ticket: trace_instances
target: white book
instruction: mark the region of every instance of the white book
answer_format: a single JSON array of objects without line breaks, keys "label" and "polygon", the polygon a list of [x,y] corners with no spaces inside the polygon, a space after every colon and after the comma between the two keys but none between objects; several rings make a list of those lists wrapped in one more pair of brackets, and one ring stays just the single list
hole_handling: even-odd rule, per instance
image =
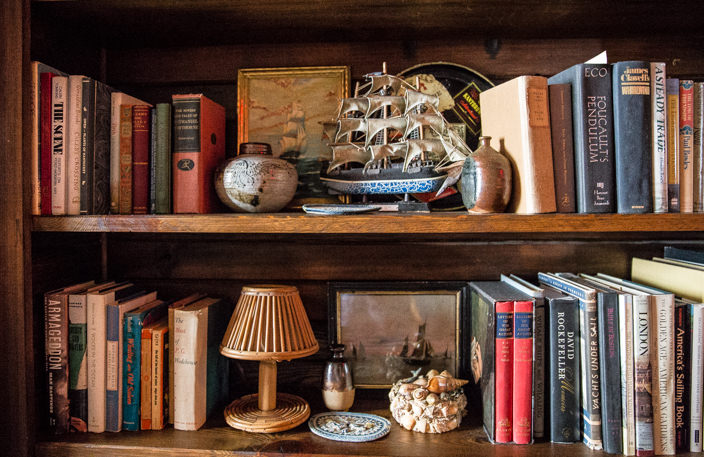
[{"label": "white book", "polygon": [[654,437],[652,397],[652,368],[650,360],[650,331],[651,323],[649,298],[645,295],[633,294],[633,326],[634,344],[635,408],[636,440],[636,452],[654,452]]},{"label": "white book", "polygon": [[68,215],[80,215],[80,188],[81,166],[82,116],[82,102],[83,80],[84,76],[80,75],[70,75],[68,78],[68,89],[67,122],[68,141],[66,143],[67,166],[66,170],[67,174],[67,197],[66,195],[67,206],[66,211]]},{"label": "white book", "polygon": [[119,142],[120,138],[119,130],[120,120],[120,106],[124,104],[139,105],[151,105],[141,100],[121,92],[113,92],[111,95],[111,116],[110,139],[110,214],[119,214],[119,192],[120,172],[119,168],[120,160],[120,146]]},{"label": "white book", "polygon": [[52,185],[52,215],[66,215],[66,192],[67,188],[66,181],[66,143],[67,139],[66,130],[67,125],[66,121],[67,113],[68,87],[68,77],[57,76],[52,79],[52,169],[51,173]]},{"label": "white book", "polygon": [[689,306],[690,310],[692,334],[691,349],[691,380],[690,403],[690,452],[702,452],[702,415],[704,372],[703,374],[704,364],[704,304],[698,303],[694,303]]},{"label": "white book", "polygon": [[106,331],[107,319],[106,306],[130,290],[132,284],[126,283],[121,283],[110,288],[87,294],[87,363],[88,385],[88,432],[103,433],[106,429],[106,360],[107,338]]},{"label": "white book", "polygon": [[651,62],[650,66],[651,78],[651,90],[652,108],[651,112],[652,124],[652,145],[653,211],[657,213],[668,213],[667,166],[667,116],[666,89],[666,64],[662,62]]}]

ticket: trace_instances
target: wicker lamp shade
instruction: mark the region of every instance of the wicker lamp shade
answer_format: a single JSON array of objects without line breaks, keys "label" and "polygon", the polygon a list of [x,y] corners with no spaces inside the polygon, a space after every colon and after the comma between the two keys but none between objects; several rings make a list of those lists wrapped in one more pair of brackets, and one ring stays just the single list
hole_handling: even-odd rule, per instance
[{"label": "wicker lamp shade", "polygon": [[227,357],[238,359],[259,361],[259,392],[236,400],[227,407],[224,414],[228,424],[234,428],[252,432],[271,433],[290,429],[306,421],[310,415],[310,408],[305,400],[294,395],[276,393],[276,363],[312,355],[318,351],[318,346],[297,289],[292,286],[272,285],[244,286],[220,346],[220,352]]}]

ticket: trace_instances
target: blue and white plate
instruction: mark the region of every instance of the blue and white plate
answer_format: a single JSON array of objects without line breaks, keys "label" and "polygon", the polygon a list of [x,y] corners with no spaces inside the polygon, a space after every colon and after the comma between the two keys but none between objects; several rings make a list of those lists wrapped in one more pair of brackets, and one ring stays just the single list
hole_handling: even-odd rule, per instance
[{"label": "blue and white plate", "polygon": [[351,204],[304,204],[302,208],[306,213],[313,214],[329,215],[352,214],[367,213],[381,210],[381,206],[375,205]]},{"label": "blue and white plate", "polygon": [[337,441],[356,442],[372,441],[380,438],[388,434],[391,426],[390,421],[384,418],[373,414],[346,412],[326,412],[311,417],[308,422],[309,427],[313,433],[324,438]]}]

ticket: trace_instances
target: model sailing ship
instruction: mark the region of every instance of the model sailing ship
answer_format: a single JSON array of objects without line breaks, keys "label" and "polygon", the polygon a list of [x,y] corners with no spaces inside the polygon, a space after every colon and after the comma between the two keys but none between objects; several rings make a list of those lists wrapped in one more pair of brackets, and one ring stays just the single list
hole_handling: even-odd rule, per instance
[{"label": "model sailing ship", "polygon": [[348,194],[401,194],[439,192],[459,179],[462,164],[471,151],[438,110],[439,100],[437,96],[422,93],[415,87],[399,77],[386,74],[385,67],[383,72],[366,75],[367,83],[355,90],[354,97],[342,99],[336,122],[325,125],[325,134],[329,139],[333,158],[321,174],[321,181],[335,193]]}]

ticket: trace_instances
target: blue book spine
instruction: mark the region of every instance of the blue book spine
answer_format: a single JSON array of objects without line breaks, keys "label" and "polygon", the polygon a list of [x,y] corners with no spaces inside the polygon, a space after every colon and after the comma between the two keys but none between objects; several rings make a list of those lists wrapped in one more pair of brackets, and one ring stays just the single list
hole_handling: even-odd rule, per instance
[{"label": "blue book spine", "polygon": [[140,426],[140,365],[141,337],[142,321],[141,316],[126,314],[124,328],[123,363],[124,376],[123,381],[123,418],[122,429],[130,431],[138,431]]}]

